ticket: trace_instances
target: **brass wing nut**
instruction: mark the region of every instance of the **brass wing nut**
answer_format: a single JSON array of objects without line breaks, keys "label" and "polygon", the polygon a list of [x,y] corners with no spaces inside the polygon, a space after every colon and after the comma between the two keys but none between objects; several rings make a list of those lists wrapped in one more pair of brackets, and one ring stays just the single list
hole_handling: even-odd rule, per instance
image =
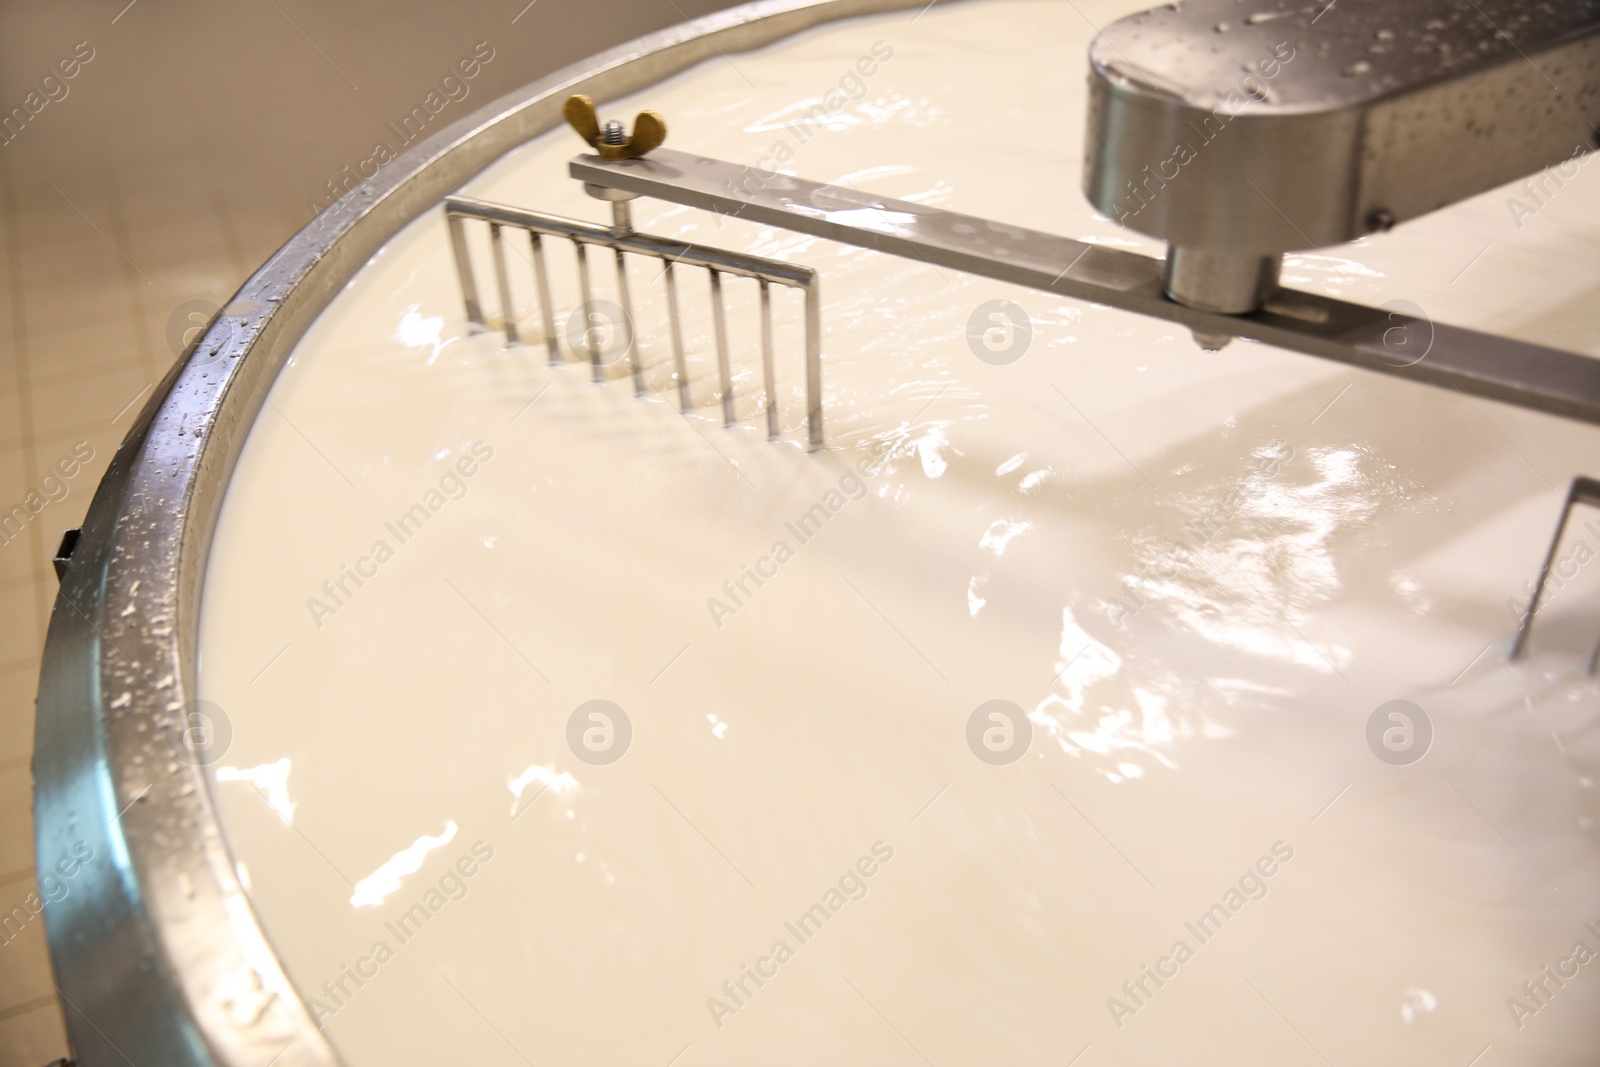
[{"label": "brass wing nut", "polygon": [[624,136],[620,122],[609,122],[602,128],[594,103],[589,97],[580,94],[571,96],[564,105],[564,115],[570,125],[604,160],[615,161],[640,157],[663,144],[667,132],[664,120],[655,111],[645,110],[638,114],[631,137]]}]

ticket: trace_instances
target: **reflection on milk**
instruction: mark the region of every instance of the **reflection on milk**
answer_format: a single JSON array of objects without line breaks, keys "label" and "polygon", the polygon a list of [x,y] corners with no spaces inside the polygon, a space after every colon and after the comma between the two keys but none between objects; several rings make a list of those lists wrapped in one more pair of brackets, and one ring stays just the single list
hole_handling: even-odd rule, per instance
[{"label": "reflection on milk", "polygon": [[507,785],[514,799],[510,811],[514,818],[525,806],[521,801],[524,791],[537,783],[538,787],[528,802],[529,805],[547,790],[559,794],[570,789],[576,789],[579,783],[569,772],[558,773],[548,768],[532,764],[521,773],[509,779]]},{"label": "reflection on milk", "polygon": [[425,317],[418,312],[419,305],[411,305],[405,311],[394,334],[394,339],[409,348],[425,347],[432,349],[427,361],[430,366],[450,340],[440,340],[444,321],[441,316]]},{"label": "reflection on milk", "polygon": [[356,883],[349,904],[356,908],[381,904],[384,899],[399,890],[403,878],[420,870],[426,854],[452,841],[458,832],[457,822],[450,820],[441,834],[435,836],[421,835],[408,847],[396,853],[372,874]]},{"label": "reflection on milk", "polygon": [[247,782],[260,792],[274,811],[287,823],[293,823],[295,804],[289,799],[288,778],[293,766],[290,759],[284,758],[270,763],[248,768],[239,768],[231,766],[217,766],[215,774],[217,782]]},{"label": "reflection on milk", "polygon": [[[807,455],[799,305],[773,294],[781,444],[765,441],[755,286],[734,278],[725,287],[737,426],[723,429],[709,294],[701,271],[676,271],[693,408],[679,415],[660,266],[636,262],[630,277],[647,397],[634,398],[626,363],[547,367],[528,260],[508,254],[523,345],[467,328],[442,218],[432,211],[387,246],[303,339],[241,455],[216,532],[202,603],[200,694],[230,709],[235,767],[293,759],[294,827],[241,787],[217,788],[228,848],[252,870],[251,902],[347,1063],[939,1064],[1320,1064],[1591,1065],[1600,1046],[1600,977],[1574,945],[1600,946],[1600,859],[1593,840],[1600,691],[1582,668],[1600,630],[1600,567],[1570,565],[1523,662],[1503,655],[1572,476],[1599,473],[1600,432],[1241,341],[1212,354],[1164,323],[643,199],[633,209],[639,230],[807,263],[821,274],[827,451]],[[792,163],[807,178],[855,182],[864,219],[879,194],[1142,251],[1162,249],[1092,213],[1077,191],[1087,40],[1128,6],[979,0],[813,29],[779,46],[710,62],[606,111],[660,110],[678,148],[754,165],[775,136],[745,132],[834,87],[843,68],[884,40],[894,55]],[[1405,299],[1439,321],[1593,349],[1600,169],[1586,168],[1519,233],[1494,194],[1329,254],[1291,256],[1285,274],[1372,306]],[[467,184],[466,194],[596,221],[609,216],[564,173],[580,143],[556,130]],[[338,583],[393,521],[439,486],[439,452],[491,440],[494,458],[371,578]],[[386,927],[455,870],[447,839],[494,842],[494,861],[401,943]],[[1001,301],[1030,327],[1017,359],[987,360],[968,344],[973,313]],[[570,246],[545,249],[560,320],[580,302]],[[894,847],[857,900],[839,880],[878,840]],[[307,599],[327,581],[342,602],[309,625]],[[610,258],[590,258],[596,297],[614,299]],[[627,723],[627,741],[599,756],[584,739]],[[490,278],[487,236],[471,230],[479,279]]]}]

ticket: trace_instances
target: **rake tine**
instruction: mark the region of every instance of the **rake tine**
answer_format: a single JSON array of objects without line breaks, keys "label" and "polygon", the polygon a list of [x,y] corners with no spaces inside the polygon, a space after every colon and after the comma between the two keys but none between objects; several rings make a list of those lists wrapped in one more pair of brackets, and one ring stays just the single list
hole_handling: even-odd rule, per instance
[{"label": "rake tine", "polygon": [[468,322],[481,329],[485,327],[471,265],[462,217],[453,214],[448,216],[450,236]]},{"label": "rake tine", "polygon": [[672,262],[667,260],[664,272],[671,334],[681,412],[687,413],[692,406],[683,346],[675,277]]},{"label": "rake tine", "polygon": [[709,268],[722,399],[725,427],[733,426],[735,417],[733,389],[729,361],[726,324],[722,295],[720,272],[713,268]]},{"label": "rake tine", "polygon": [[549,365],[555,366],[560,362],[560,349],[554,321],[554,308],[541,238],[539,233],[529,230],[530,241]]},{"label": "rake tine", "polygon": [[492,222],[490,228],[491,245],[496,273],[498,294],[503,322],[503,328],[509,347],[520,344],[515,323],[515,315],[511,300],[509,280],[500,225]]},{"label": "rake tine", "polygon": [[769,282],[763,278],[759,281],[761,321],[762,360],[766,394],[766,417],[769,442],[779,438],[779,417],[774,365],[771,295]]},{"label": "rake tine", "polygon": [[624,319],[622,326],[626,331],[630,367],[635,389],[635,395],[641,397],[645,395],[645,387],[638,341],[634,329],[634,317],[625,262],[624,252],[617,247],[615,255],[618,291]]},{"label": "rake tine", "polygon": [[587,350],[592,369],[593,381],[598,382],[602,380],[600,352],[590,327],[590,318],[592,311],[592,298],[587,257],[587,247],[583,242],[575,240],[582,301],[577,312],[580,316],[582,342]]},{"label": "rake tine", "polygon": [[814,274],[805,287],[806,384],[808,416],[809,450],[817,451],[825,448],[823,420],[820,293],[819,279]]}]

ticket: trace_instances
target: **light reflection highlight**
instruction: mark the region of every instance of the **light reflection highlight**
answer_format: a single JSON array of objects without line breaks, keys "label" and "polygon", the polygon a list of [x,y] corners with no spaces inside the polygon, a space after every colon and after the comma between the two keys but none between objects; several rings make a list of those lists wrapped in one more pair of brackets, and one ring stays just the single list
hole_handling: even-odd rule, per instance
[{"label": "light reflection highlight", "polygon": [[514,815],[518,812],[520,806],[518,802],[527,788],[535,783],[542,785],[541,793],[546,789],[557,794],[578,788],[579,782],[568,772],[557,772],[553,769],[537,765],[531,765],[515,777],[508,779],[508,787],[513,796],[510,813]]},{"label": "light reflection highlight", "polygon": [[291,824],[296,806],[290,799],[287,787],[287,780],[291,770],[291,760],[285,757],[274,762],[243,769],[231,766],[218,766],[215,779],[219,782],[246,782],[252,785],[265,796],[269,804],[285,823]]},{"label": "light reflection highlight", "polygon": [[419,870],[427,853],[445,845],[458,834],[458,826],[454,820],[449,820],[440,836],[422,835],[409,847],[398,852],[373,873],[356,884],[349,903],[354,907],[376,906],[400,888],[402,878]]}]

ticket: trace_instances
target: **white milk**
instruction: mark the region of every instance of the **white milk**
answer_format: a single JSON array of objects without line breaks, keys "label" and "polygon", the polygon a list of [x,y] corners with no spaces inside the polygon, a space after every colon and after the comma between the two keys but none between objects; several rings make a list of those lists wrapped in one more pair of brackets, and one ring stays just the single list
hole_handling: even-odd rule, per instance
[{"label": "white milk", "polygon": [[[548,369],[542,348],[467,333],[441,212],[428,213],[378,254],[300,343],[251,434],[221,516],[204,598],[201,692],[232,720],[216,791],[227,833],[273,943],[349,1063],[652,1064],[1469,1064],[1593,1064],[1599,1045],[1600,904],[1593,793],[1596,688],[1582,668],[1596,636],[1599,526],[1574,525],[1569,579],[1540,614],[1532,658],[1508,665],[1504,652],[1572,476],[1600,473],[1597,430],[1244,342],[1210,355],[1169,324],[643,200],[638,228],[808,264],[822,272],[828,453],[805,453],[796,307],[779,299],[784,442],[763,439],[752,283],[730,281],[741,425],[720,426],[702,275],[680,269],[698,413],[677,414],[655,266],[634,264],[651,399],[635,400],[621,363],[597,386],[580,363]],[[1094,216],[1078,190],[1087,42],[1127,5],[996,0],[846,22],[702,66],[602,113],[662,112],[674,147],[755,165],[787,143],[793,173],[1158,255],[1160,247]],[[1286,283],[1372,304],[1403,298],[1442,320],[1556,345],[1599,347],[1600,172],[1589,166],[1516,224],[1505,189],[1350,247],[1288,257]],[[564,174],[582,144],[565,129],[530,143],[464,190],[473,196],[597,220],[608,215]],[[1010,299],[1032,317],[1032,345],[1009,366],[979,361],[964,336],[975,307]],[[1434,736],[1421,762],[1390,766],[1367,747],[1368,717],[1396,698],[1424,708]],[[968,719],[991,699],[1027,709],[1032,742],[1017,763],[991,766],[968,748]],[[568,747],[568,718],[591,699],[622,707],[633,735],[620,761],[594,766]],[[804,143],[788,125],[843,83],[852,96]],[[511,242],[523,335],[539,340],[524,243]],[[576,297],[570,249],[551,245],[563,319]],[[494,309],[483,228],[473,228],[481,285]],[[877,46],[880,58],[862,93],[847,73]],[[419,503],[423,521],[402,540],[393,523]]]}]

